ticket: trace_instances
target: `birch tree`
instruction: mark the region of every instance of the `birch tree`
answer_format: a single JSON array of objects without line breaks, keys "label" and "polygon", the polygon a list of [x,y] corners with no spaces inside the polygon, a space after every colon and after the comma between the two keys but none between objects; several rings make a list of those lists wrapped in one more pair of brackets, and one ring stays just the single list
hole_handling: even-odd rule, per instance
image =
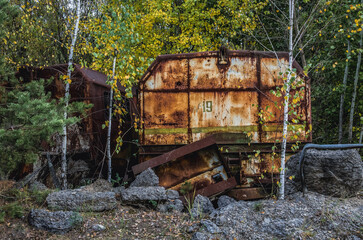
[{"label": "birch tree", "polygon": [[280,178],[280,182],[279,199],[284,199],[285,177],[285,167],[286,151],[287,135],[288,117],[289,107],[290,89],[291,83],[296,78],[293,76],[292,67],[294,59],[293,52],[293,30],[294,8],[294,0],[289,0],[289,22],[288,26],[289,34],[289,44],[288,48],[289,60],[288,74],[286,80],[284,84],[286,89],[284,100],[283,125],[283,135],[281,151],[281,161]]},{"label": "birch tree", "polygon": [[[343,80],[343,91],[340,98],[340,102],[339,119],[339,130],[338,143],[340,143],[342,142],[343,132],[343,124],[344,106],[345,96],[347,81],[348,76],[349,72],[349,62],[350,61],[346,61],[346,63]],[[350,45],[350,41],[348,39],[347,44],[347,60],[349,59],[351,49]]]},{"label": "birch tree", "polygon": [[[355,107],[357,92],[357,88],[359,79],[361,72],[360,73],[361,67],[361,59],[363,47],[363,32],[361,29],[360,33],[359,50],[357,62],[355,75],[354,82],[353,92],[350,111],[349,125],[349,129],[348,142],[350,142],[352,141],[353,133],[353,124]],[[361,0],[361,5],[363,5],[363,0]]]},{"label": "birch tree", "polygon": [[[108,121],[107,140],[107,149],[108,169],[108,179],[107,177],[108,182],[111,182],[112,169],[112,165],[111,146],[111,133],[112,121],[112,117],[113,111],[112,113],[113,97],[113,88],[111,87],[109,97]],[[114,81],[116,64],[116,57],[114,57],[113,62],[113,68],[112,73],[111,86],[112,86]]]},{"label": "birch tree", "polygon": [[[81,11],[80,10],[80,0],[77,0],[76,13],[76,20],[74,29],[74,33],[72,37],[72,40],[68,59],[68,63],[67,76],[65,86],[65,104],[64,119],[65,121],[68,117],[69,95],[69,91],[71,80],[71,75],[73,67],[73,53],[77,38],[79,26],[80,16]],[[61,167],[62,171],[61,173],[62,185],[62,189],[67,189],[67,127],[65,124],[63,127],[62,152]]]}]

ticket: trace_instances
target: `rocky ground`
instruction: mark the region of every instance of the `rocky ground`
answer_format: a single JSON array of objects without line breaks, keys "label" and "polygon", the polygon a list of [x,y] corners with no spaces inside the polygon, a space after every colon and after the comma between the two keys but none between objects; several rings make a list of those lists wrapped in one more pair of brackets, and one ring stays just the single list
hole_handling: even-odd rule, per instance
[{"label": "rocky ground", "polygon": [[[237,201],[225,195],[217,197],[213,203],[206,197],[199,195],[195,196],[193,203],[184,205],[178,192],[174,190],[167,190],[159,185],[159,179],[150,168],[139,175],[129,187],[114,187],[102,178],[89,185],[74,189],[59,191],[49,189],[38,181],[18,190],[13,183],[0,181],[0,239],[140,239],[186,239],[199,240],[222,239],[232,240],[257,239],[340,239],[354,240],[363,239],[363,196],[362,192],[363,180],[363,167],[361,159],[357,152],[317,152],[311,151],[306,154],[307,178],[307,188],[315,190],[304,195],[299,191],[300,181],[296,170],[298,155],[289,162],[296,167],[291,167],[295,172],[288,171],[287,194],[285,200],[266,199],[254,201]],[[351,156],[340,166],[336,156]],[[354,173],[352,177],[348,178],[347,173]],[[330,167],[332,161],[337,163]],[[332,194],[339,197],[327,196]]]},{"label": "rocky ground", "polygon": [[[278,200],[240,201],[227,201],[227,205],[214,210],[210,213],[192,217],[186,212],[176,212],[162,213],[144,206],[134,207],[118,203],[114,210],[102,212],[79,212],[84,221],[65,234],[56,234],[43,230],[39,230],[29,226],[27,219],[28,211],[24,212],[24,216],[18,219],[6,219],[4,223],[0,224],[0,239],[140,239],[363,239],[363,198],[359,196],[347,199],[329,197],[316,193],[308,192],[304,198],[300,192],[293,195],[282,201]],[[204,205],[200,204],[198,208],[202,210]]]},{"label": "rocky ground", "polygon": [[80,213],[83,219],[83,222],[65,234],[57,234],[49,232],[45,230],[38,230],[28,225],[26,213],[22,219],[11,219],[7,220],[2,224],[0,224],[0,239],[90,239],[178,239],[191,239],[192,234],[186,232],[186,227],[194,223],[190,219],[186,213],[162,213],[149,209],[143,209],[126,206],[119,204],[114,210],[105,212],[95,213],[91,212],[87,213]]}]

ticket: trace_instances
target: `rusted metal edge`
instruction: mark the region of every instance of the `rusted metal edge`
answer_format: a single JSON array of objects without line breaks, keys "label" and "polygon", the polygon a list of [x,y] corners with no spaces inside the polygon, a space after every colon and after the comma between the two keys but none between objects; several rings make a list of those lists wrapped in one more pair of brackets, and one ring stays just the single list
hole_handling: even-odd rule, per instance
[{"label": "rusted metal edge", "polygon": [[[219,51],[208,51],[204,52],[199,52],[189,53],[175,54],[159,55],[149,67],[140,79],[139,83],[143,83],[151,73],[157,66],[159,62],[167,60],[188,59],[192,58],[213,57],[218,57]],[[247,57],[252,57],[261,56],[271,58],[276,58],[276,56],[280,58],[284,58],[288,59],[288,52],[272,52],[258,51],[236,50],[228,50],[228,57],[234,57],[238,56]],[[304,73],[302,68],[295,59],[293,65],[297,70],[299,76],[304,78],[305,80],[309,79]]]},{"label": "rusted metal edge", "polygon": [[180,157],[213,145],[216,145],[216,142],[213,136],[210,136],[203,139],[187,145],[183,146],[179,148],[163,154],[164,155],[158,156],[149,160],[136,165],[132,167],[132,169],[135,175],[145,170],[150,167],[151,168],[158,166],[176,159]]},{"label": "rusted metal edge", "polygon": [[231,177],[226,180],[210,185],[202,189],[197,190],[196,193],[204,196],[209,197],[214,195],[219,194],[227,190],[235,187],[236,185],[237,187],[237,183],[234,177]]},{"label": "rusted metal edge", "polygon": [[[279,85],[278,85],[271,87],[265,87],[261,86],[257,91],[256,87],[242,88],[244,87],[238,88],[211,88],[193,88],[187,89],[189,88],[181,89],[143,89],[143,92],[156,92],[177,93],[198,92],[254,92],[265,91],[276,90],[278,86],[279,87],[283,86],[283,84]],[[302,86],[296,87],[296,90],[300,90],[302,88],[306,88],[305,84],[304,86]]]}]

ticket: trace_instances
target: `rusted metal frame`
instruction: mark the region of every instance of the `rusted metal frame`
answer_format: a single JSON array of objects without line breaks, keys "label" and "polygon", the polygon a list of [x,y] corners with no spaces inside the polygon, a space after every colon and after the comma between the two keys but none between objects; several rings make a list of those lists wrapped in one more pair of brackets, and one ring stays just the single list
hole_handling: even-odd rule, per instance
[{"label": "rusted metal frame", "polygon": [[162,155],[141,163],[132,167],[134,174],[137,174],[145,170],[150,167],[151,168],[158,166],[176,159],[180,157],[191,153],[202,149],[210,146],[216,144],[215,140],[213,136],[212,136],[205,138],[196,142],[184,146],[174,150],[166,153]]},{"label": "rusted metal frame", "polygon": [[[218,57],[219,51],[211,51],[207,52],[187,53],[177,54],[159,55],[155,60],[149,67],[141,78],[140,83],[144,82],[152,73],[155,68],[156,68],[160,61],[166,60],[189,59],[193,58],[214,57]],[[260,56],[270,58],[276,58],[276,53],[278,57],[283,58],[283,57],[288,58],[288,52],[280,52],[272,53],[274,52],[254,51],[232,50],[228,50],[229,57],[252,57],[257,55]],[[293,65],[298,71],[298,76],[305,77],[302,67],[298,64],[296,60],[294,60]]]},{"label": "rusted metal frame", "polygon": [[[259,88],[260,90],[262,85],[261,80],[261,57],[259,56],[257,56],[256,66],[256,70],[257,86],[257,91]],[[262,124],[259,117],[258,118],[258,128],[259,142],[262,142]],[[262,93],[258,92],[258,108],[259,112],[260,112],[262,108],[261,107],[262,102],[261,98],[261,94]]]},{"label": "rusted metal frame", "polygon": [[188,132],[188,143],[192,143],[192,138],[191,121],[191,114],[190,107],[191,109],[190,102],[190,62],[188,58],[187,60],[187,87],[188,107],[188,125],[187,124]]},{"label": "rusted metal frame", "polygon": [[233,177],[231,177],[231,178],[208,186],[204,188],[200,189],[196,191],[196,195],[198,194],[209,197],[214,195],[219,194],[229,189],[234,188],[237,184],[236,179]]},{"label": "rusted metal frame", "polygon": [[245,92],[256,91],[256,89],[254,88],[247,88],[243,89],[233,88],[189,88],[189,90],[187,89],[147,89],[143,91],[146,92],[152,92],[159,93],[157,92],[163,93],[163,92],[167,93],[171,93],[190,92],[234,92]]},{"label": "rusted metal frame", "polygon": [[[256,92],[273,90],[277,90],[277,87],[281,87],[284,85],[277,85],[277,86],[262,88],[264,87],[258,88],[258,86],[255,86],[251,88],[191,88],[188,90],[188,88],[184,89],[146,89],[142,91],[144,92],[159,93],[179,93],[183,92],[188,93],[188,91],[190,92]],[[295,88],[298,90],[305,86]]]}]

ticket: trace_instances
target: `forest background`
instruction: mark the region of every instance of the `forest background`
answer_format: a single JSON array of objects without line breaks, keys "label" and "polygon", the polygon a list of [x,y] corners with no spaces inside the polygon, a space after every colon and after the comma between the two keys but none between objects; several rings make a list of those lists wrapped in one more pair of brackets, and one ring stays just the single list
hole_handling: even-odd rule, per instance
[{"label": "forest background", "polygon": [[[74,62],[102,72],[113,78],[127,88],[127,96],[131,97],[132,89],[157,55],[217,50],[222,45],[235,50],[288,51],[289,9],[288,1],[212,0],[151,0],[147,1],[117,0],[91,1],[81,0],[78,37],[74,50]],[[44,92],[44,81],[28,84],[15,79],[14,75],[20,67],[27,66],[41,67],[68,62],[72,36],[77,18],[75,2],[66,0],[0,0],[0,136],[0,149],[1,179],[20,162],[32,162],[37,156],[42,141],[49,140],[51,135],[62,130],[62,125],[74,123],[77,119],[63,119],[64,108],[61,102],[50,101],[50,96]],[[294,10],[294,56],[311,79],[311,89],[313,132],[313,143],[345,143],[362,141],[363,125],[363,76],[361,62],[362,47],[363,7],[362,0],[296,0]],[[71,106],[70,111],[77,111],[81,106]],[[113,59],[118,60],[113,72]]]}]

